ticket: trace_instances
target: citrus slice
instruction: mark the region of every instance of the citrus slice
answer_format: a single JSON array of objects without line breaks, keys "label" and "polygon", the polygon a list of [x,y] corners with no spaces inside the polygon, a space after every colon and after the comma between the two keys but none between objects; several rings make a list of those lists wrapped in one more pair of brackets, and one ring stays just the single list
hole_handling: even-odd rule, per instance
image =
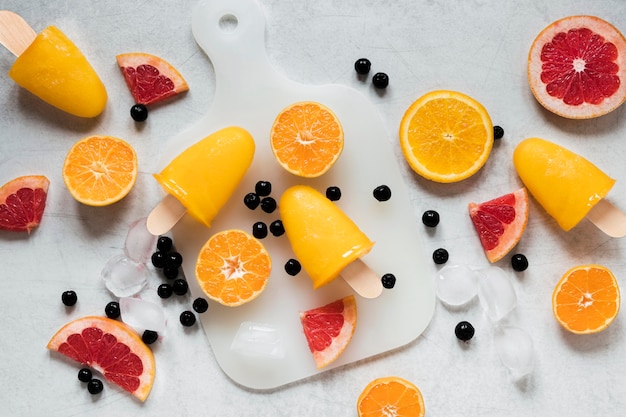
[{"label": "citrus slice", "polygon": [[79,363],[89,366],[101,373],[105,379],[129,392],[142,401],[146,399],[153,385],[155,373],[155,363],[152,351],[142,342],[141,338],[122,322],[98,316],[88,316],[72,321],[61,328],[49,341],[47,348],[60,353]]},{"label": "citrus slice", "polygon": [[70,193],[78,201],[89,206],[104,206],[112,204],[124,198],[130,191],[134,185],[138,174],[138,166],[136,153],[130,144],[120,139],[108,136],[91,136],[78,141],[69,151],[66,157],[63,168],[63,178]]},{"label": "citrus slice", "polygon": [[135,52],[117,55],[116,60],[124,76],[127,85],[136,103],[146,105],[155,103],[176,95],[189,89],[187,83],[181,75],[170,63],[159,57],[145,53]]},{"label": "citrus slice", "polygon": [[425,414],[425,409],[423,397],[419,389],[412,383],[402,378],[395,376],[391,376],[376,379],[370,382],[361,393],[357,401],[357,411],[359,417],[423,417]]},{"label": "citrus slice", "polygon": [[620,306],[620,296],[618,284],[612,272],[606,267],[594,264],[573,267],[566,272],[555,287],[552,298],[552,307],[555,318],[564,328],[573,333],[580,334],[588,334],[600,332],[608,327],[617,316]]},{"label": "citrus slice", "polygon": [[406,110],[401,121],[399,132],[400,144],[405,158],[413,170],[420,175],[430,180],[443,183],[458,182],[475,174],[486,163],[491,151],[494,137],[493,126],[488,113],[480,103],[465,94],[452,91],[440,90],[428,93],[418,99]]},{"label": "citrus slice", "polygon": [[553,22],[538,34],[531,47],[528,58],[528,79],[533,94],[541,105],[555,114],[572,119],[584,119],[596,117],[606,114],[620,106],[626,98],[626,39],[613,25],[597,17],[591,16],[571,16]]},{"label": "citrus slice", "polygon": [[348,345],[355,331],[357,315],[356,303],[353,294],[326,305],[299,313],[304,333],[317,368],[320,369],[330,364],[342,354]]},{"label": "citrus slice", "polygon": [[0,229],[10,231],[26,231],[29,232],[40,224],[46,204],[47,193],[49,185],[49,180],[44,176],[35,175],[31,176],[24,176],[13,179],[0,188]]},{"label": "citrus slice", "polygon": [[478,234],[486,256],[491,263],[496,262],[501,259],[512,250],[522,237],[528,221],[529,209],[528,193],[524,187],[514,192],[504,195],[483,203],[470,203],[468,207],[471,220]]},{"label": "citrus slice", "polygon": [[270,132],[270,140],[271,148],[277,160],[282,167],[292,174],[303,177],[311,178],[320,176],[329,170],[337,160],[342,152],[344,144],[344,135],[342,126],[338,118],[328,107],[316,102],[300,102],[291,105],[282,110],[276,118]]},{"label": "citrus slice", "polygon": [[226,306],[235,307],[251,301],[260,295],[265,288],[271,272],[271,259],[268,252],[258,239],[241,230],[232,229],[217,233],[210,238],[201,249],[196,264],[196,278],[203,292],[210,298]]}]

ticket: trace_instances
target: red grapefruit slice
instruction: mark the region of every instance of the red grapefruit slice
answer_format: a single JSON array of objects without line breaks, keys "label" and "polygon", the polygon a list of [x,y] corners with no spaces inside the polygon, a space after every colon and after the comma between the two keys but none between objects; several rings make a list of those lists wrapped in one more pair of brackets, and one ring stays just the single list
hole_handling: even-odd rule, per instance
[{"label": "red grapefruit slice", "polygon": [[350,295],[321,307],[316,308],[300,313],[301,324],[315,363],[317,368],[320,369],[328,365],[339,357],[347,347],[354,333],[357,314],[354,296]]},{"label": "red grapefruit slice", "polygon": [[144,53],[135,52],[117,55],[116,60],[124,76],[127,85],[136,103],[146,105],[152,104],[173,96],[188,90],[188,86],[186,82],[179,72],[170,64],[162,58],[152,55]]},{"label": "red grapefruit slice", "polygon": [[551,112],[567,118],[576,119],[584,119],[596,117],[609,113],[621,105],[626,98],[626,39],[613,25],[597,17],[591,16],[570,16],[552,23],[539,34],[531,46],[528,59],[528,79],[532,92],[541,105]]},{"label": "red grapefruit slice", "polygon": [[72,321],[65,325],[52,337],[47,346],[50,350],[58,352],[84,365],[90,366],[101,373],[109,381],[129,392],[142,401],[146,399],[149,394],[153,384],[155,373],[155,364],[153,353],[133,331],[122,322],[98,316],[89,316]]},{"label": "red grapefruit slice", "polygon": [[10,231],[26,231],[29,232],[40,224],[44,212],[49,184],[49,180],[44,176],[22,176],[12,180],[0,188],[0,229]]},{"label": "red grapefruit slice", "polygon": [[524,187],[515,192],[504,195],[483,203],[470,203],[468,207],[470,217],[478,234],[486,256],[491,263],[497,262],[513,249],[524,233],[527,224],[529,211],[528,194]]}]

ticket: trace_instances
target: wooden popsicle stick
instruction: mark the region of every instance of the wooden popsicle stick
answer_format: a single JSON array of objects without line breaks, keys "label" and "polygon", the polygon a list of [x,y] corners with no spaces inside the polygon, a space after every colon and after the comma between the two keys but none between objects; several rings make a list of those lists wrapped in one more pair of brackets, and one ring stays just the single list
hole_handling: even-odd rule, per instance
[{"label": "wooden popsicle stick", "polygon": [[7,49],[17,57],[19,57],[34,40],[37,34],[23,18],[16,13],[6,10],[0,10],[0,43]]},{"label": "wooden popsicle stick", "polygon": [[158,236],[166,233],[174,227],[179,220],[183,217],[186,212],[186,209],[178,199],[171,194],[167,194],[150,213],[147,218],[147,230],[153,235]]},{"label": "wooden popsicle stick", "polygon": [[350,286],[359,295],[365,298],[377,298],[382,292],[382,284],[379,276],[366,264],[361,259],[357,259],[349,264],[341,271],[340,275]]},{"label": "wooden popsicle stick", "polygon": [[594,206],[586,216],[593,224],[610,237],[619,238],[626,236],[626,215],[620,210],[607,200],[602,199]]}]

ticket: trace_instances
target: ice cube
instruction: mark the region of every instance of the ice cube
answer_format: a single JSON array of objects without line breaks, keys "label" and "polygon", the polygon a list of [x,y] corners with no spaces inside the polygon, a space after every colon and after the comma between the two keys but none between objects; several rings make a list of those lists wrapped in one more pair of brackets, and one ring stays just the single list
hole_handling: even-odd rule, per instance
[{"label": "ice cube", "polygon": [[231,350],[246,356],[273,358],[284,358],[284,350],[282,334],[276,327],[269,324],[255,322],[245,321],[240,326],[231,344]]},{"label": "ice cube", "polygon": [[101,272],[101,276],[105,283],[106,288],[118,297],[124,297],[131,296],[138,293],[147,283],[150,273],[145,264],[133,261],[123,255],[118,255],[111,258],[105,265]]},{"label": "ice cube", "polygon": [[531,338],[527,332],[520,328],[511,326],[499,326],[495,329],[494,338],[494,346],[501,361],[509,370],[513,379],[520,379],[530,373],[533,369],[534,357],[533,343]]},{"label": "ice cube", "polygon": [[436,279],[436,292],[439,299],[444,303],[453,306],[460,306],[472,300],[476,295],[478,290],[476,273],[470,267],[463,265],[447,265],[438,271]]},{"label": "ice cube", "polygon": [[496,323],[503,319],[516,307],[517,301],[516,294],[511,282],[509,275],[501,268],[495,266],[491,266],[477,270],[478,278],[478,294],[481,305],[487,316],[491,320]]},{"label": "ice cube", "polygon": [[124,252],[127,258],[139,263],[148,263],[156,249],[156,244],[158,237],[151,234],[148,230],[146,224],[147,218],[141,218],[131,224],[125,241]]},{"label": "ice cube", "polygon": [[136,298],[126,297],[122,297],[119,301],[122,321],[132,327],[140,334],[145,330],[151,330],[156,332],[162,334],[165,329],[165,315],[162,307],[152,302]]}]

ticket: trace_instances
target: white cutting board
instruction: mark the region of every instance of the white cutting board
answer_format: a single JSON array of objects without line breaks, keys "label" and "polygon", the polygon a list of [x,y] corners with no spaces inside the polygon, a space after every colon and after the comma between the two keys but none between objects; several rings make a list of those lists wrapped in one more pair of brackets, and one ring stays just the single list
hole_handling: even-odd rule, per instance
[{"label": "white cutting board", "polygon": [[[274,71],[264,50],[265,18],[259,5],[253,0],[203,0],[193,10],[192,27],[194,38],[212,61],[216,76],[215,100],[208,112],[195,126],[176,137],[167,145],[159,169],[165,166],[173,156],[220,128],[236,125],[247,129],[256,140],[256,151],[252,165],[235,193],[208,229],[187,215],[172,230],[175,245],[184,257],[183,269],[194,297],[202,295],[194,276],[195,261],[201,247],[211,235],[225,229],[238,228],[251,232],[254,221],[263,221],[268,225],[279,217],[278,210],[269,215],[258,208],[251,212],[242,201],[258,180],[272,181],[272,196],[278,201],[284,189],[298,183],[309,184],[324,193],[328,186],[340,186],[343,196],[337,203],[376,244],[363,260],[379,274],[392,273],[397,277],[396,285],[374,300],[356,296],[358,315],[356,330],[352,341],[339,359],[320,372],[316,369],[299,322],[299,312],[326,304],[353,292],[341,278],[320,289],[313,290],[311,281],[304,271],[294,277],[284,273],[284,263],[293,256],[286,236],[276,237],[270,234],[262,241],[272,257],[273,269],[266,289],[258,298],[243,306],[231,308],[210,301],[209,311],[199,316],[219,365],[232,380],[249,388],[270,389],[403,346],[419,336],[431,320],[435,301],[430,261],[421,243],[422,226],[412,213],[407,190],[399,171],[382,119],[371,103],[357,91],[342,85],[307,86],[290,81]],[[343,125],[345,136],[344,150],[337,163],[322,177],[312,180],[301,179],[283,170],[274,159],[269,143],[269,132],[276,116],[285,106],[300,101],[318,101],[334,111]],[[247,356],[229,348],[241,323],[245,320],[274,326],[282,336],[285,355],[281,358],[263,358]],[[378,202],[372,195],[373,188],[385,184],[392,189],[392,198],[386,202]]]}]

